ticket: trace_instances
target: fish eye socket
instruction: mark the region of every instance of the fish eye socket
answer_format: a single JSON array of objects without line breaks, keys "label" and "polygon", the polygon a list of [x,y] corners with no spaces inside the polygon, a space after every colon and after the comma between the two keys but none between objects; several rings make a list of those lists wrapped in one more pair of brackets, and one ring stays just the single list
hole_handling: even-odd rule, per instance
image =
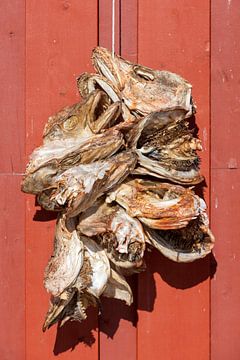
[{"label": "fish eye socket", "polygon": [[147,69],[143,67],[138,66],[134,66],[133,71],[134,69],[135,74],[141,78],[148,81],[152,81],[154,80],[154,76],[153,71],[152,73],[150,69]]},{"label": "fish eye socket", "polygon": [[69,131],[73,130],[77,125],[78,121],[78,120],[77,116],[72,116],[66,120],[63,124],[63,126],[64,130]]}]

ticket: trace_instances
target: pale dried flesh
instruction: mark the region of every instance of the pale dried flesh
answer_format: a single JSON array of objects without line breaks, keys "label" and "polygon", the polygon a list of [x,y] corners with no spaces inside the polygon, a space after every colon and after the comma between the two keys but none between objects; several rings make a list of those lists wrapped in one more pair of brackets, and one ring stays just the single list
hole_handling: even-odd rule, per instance
[{"label": "pale dried flesh", "polygon": [[128,215],[126,211],[121,206],[106,204],[104,197],[95,203],[95,205],[80,215],[79,219],[78,230],[82,233],[95,239],[106,251],[106,253],[111,261],[117,266],[121,268],[127,268],[129,269],[140,268],[143,263],[143,257],[145,249],[145,235],[141,223],[136,219]]},{"label": "pale dried flesh", "polygon": [[84,321],[87,317],[87,308],[91,306],[100,307],[102,296],[118,299],[130,306],[133,301],[133,295],[125,276],[145,270],[144,254],[148,248],[155,248],[168,258],[176,262],[191,262],[210,254],[214,244],[214,237],[210,229],[204,200],[194,193],[194,185],[201,183],[204,179],[200,172],[200,160],[198,152],[202,150],[201,142],[196,135],[193,118],[196,110],[191,93],[192,85],[180,76],[165,70],[155,70],[138,64],[134,64],[101,47],[93,49],[92,60],[97,74],[82,73],[77,79],[77,86],[82,100],[61,110],[49,118],[44,128],[42,144],[33,151],[22,182],[22,191],[36,195],[38,204],[47,210],[58,212],[53,253],[45,270],[44,285],[51,296],[50,305],[43,327],[43,332],[58,321],[62,325],[68,320]]}]

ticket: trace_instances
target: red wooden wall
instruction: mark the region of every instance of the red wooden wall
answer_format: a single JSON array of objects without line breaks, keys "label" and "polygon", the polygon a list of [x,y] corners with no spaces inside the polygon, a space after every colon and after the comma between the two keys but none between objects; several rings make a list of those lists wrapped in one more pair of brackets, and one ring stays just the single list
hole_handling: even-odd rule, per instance
[{"label": "red wooden wall", "polygon": [[218,265],[216,274],[212,282],[212,360],[233,359],[240,359],[240,344],[239,340],[240,330],[240,283],[239,279],[240,265],[240,213],[239,209],[240,179],[239,165],[240,161],[240,149],[239,142],[240,126],[239,122],[240,108],[240,45],[239,41],[240,29],[240,20],[239,1],[228,1],[220,0],[212,3],[212,30],[211,97],[212,133],[211,140],[212,168],[211,172],[212,182],[212,205],[211,209],[212,224],[217,240],[214,252]]},{"label": "red wooden wall", "polygon": [[238,169],[239,157],[238,140],[240,103],[239,26],[240,16],[238,0],[219,0],[212,3],[208,0],[160,0],[116,0],[116,50],[125,57],[151,67],[165,69],[179,73],[193,83],[193,95],[198,107],[196,120],[203,143],[202,168],[208,184],[203,193],[209,205],[212,225],[217,240],[214,255],[193,264],[175,264],[154,251],[147,256],[148,271],[131,280],[135,295],[135,303],[129,308],[121,303],[107,299],[103,301],[104,315],[99,320],[95,311],[90,311],[89,320],[82,324],[69,323],[60,328],[54,327],[43,335],[41,327],[49,299],[42,285],[43,271],[51,252],[55,218],[34,205],[34,198],[20,193],[20,180],[29,154],[33,148],[41,143],[41,133],[47,117],[65,105],[75,102],[78,98],[75,82],[76,76],[84,71],[91,71],[90,50],[98,44],[111,48],[111,0],[92,0],[88,1],[70,0],[2,0],[0,4],[1,34],[0,60],[1,90],[0,192],[2,209],[0,221],[1,227],[0,279],[1,283],[0,330],[0,360],[50,360],[57,356],[61,359],[108,360],[191,360],[240,360],[240,293],[239,270],[240,256],[238,199],[240,174]]}]

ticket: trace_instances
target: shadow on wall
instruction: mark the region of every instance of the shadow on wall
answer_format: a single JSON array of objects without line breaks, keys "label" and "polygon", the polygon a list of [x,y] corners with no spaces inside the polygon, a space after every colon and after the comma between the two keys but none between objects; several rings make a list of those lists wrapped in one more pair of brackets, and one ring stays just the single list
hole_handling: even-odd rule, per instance
[{"label": "shadow on wall", "polygon": [[[155,272],[159,274],[163,281],[167,282],[169,285],[178,289],[186,289],[194,286],[209,278],[213,277],[217,268],[217,263],[212,253],[205,258],[189,264],[183,263],[176,263],[166,258],[161,254],[154,250],[146,256],[147,271],[139,275],[135,275],[129,278],[129,283],[133,291],[134,298],[134,302],[130,307],[118,300],[103,298],[102,303],[101,315],[99,317],[99,327],[101,332],[105,333],[108,337],[113,338],[118,328],[121,319],[124,319],[132,323],[133,326],[137,327],[138,318],[137,309],[150,312],[153,311],[156,294],[156,287],[154,277]],[[96,322],[97,310],[92,308],[88,312],[88,318],[82,323],[72,322],[68,322],[61,327],[58,326],[56,339],[54,349],[54,354],[57,355],[68,350],[73,350],[79,343],[83,343],[88,346],[92,346],[95,341],[93,330],[96,330]],[[141,296],[141,290],[143,293],[146,289],[138,289],[138,277],[141,276],[141,283],[145,283],[145,276],[147,283],[148,299],[145,301],[147,296]]]},{"label": "shadow on wall", "polygon": [[87,346],[91,347],[96,341],[92,330],[96,330],[96,324],[97,310],[91,307],[87,311],[87,320],[81,323],[74,321],[67,321],[61,328],[58,323],[57,332],[54,348],[53,351],[54,355],[58,355],[66,351],[71,350],[73,351],[78,344],[83,343]]}]

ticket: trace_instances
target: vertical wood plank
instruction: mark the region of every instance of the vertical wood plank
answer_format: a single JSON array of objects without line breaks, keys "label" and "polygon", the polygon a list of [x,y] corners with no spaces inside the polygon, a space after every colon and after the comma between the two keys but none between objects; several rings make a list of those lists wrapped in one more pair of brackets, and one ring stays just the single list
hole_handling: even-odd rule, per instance
[{"label": "vertical wood plank", "polygon": [[218,265],[217,272],[212,282],[211,311],[212,319],[211,356],[212,360],[222,360],[228,358],[234,360],[239,359],[240,353],[239,333],[240,329],[240,294],[239,271],[240,262],[239,227],[240,216],[238,207],[240,175],[239,169],[240,155],[239,141],[240,89],[239,75],[240,67],[239,60],[240,50],[239,37],[240,33],[239,26],[240,17],[238,1],[224,1],[212,2],[211,16],[212,30],[211,34],[212,44],[211,57],[212,61],[211,66],[212,80],[211,85],[212,111],[212,134],[211,138],[212,160],[212,227],[216,237],[216,245],[214,251]]},{"label": "vertical wood plank", "polygon": [[[99,39],[98,41],[100,46],[107,48],[111,51],[112,49],[112,0],[99,0]],[[120,38],[121,34],[121,0],[115,0],[115,28],[114,26],[115,32],[115,53],[120,54],[121,52],[121,42]]]},{"label": "vertical wood plank", "polygon": [[239,140],[237,135],[239,127],[239,113],[240,95],[239,91],[240,87],[239,78],[240,64],[238,60],[240,53],[239,35],[240,33],[239,25],[240,17],[238,1],[227,1],[221,0],[216,2],[212,2],[211,17],[211,38],[212,42],[211,53],[211,67],[212,81],[211,92],[212,114],[212,167],[215,168],[233,169],[238,167],[240,161]]},{"label": "vertical wood plank", "polygon": [[[44,124],[49,116],[64,106],[79,101],[75,79],[82,71],[92,71],[91,62],[91,49],[97,45],[97,21],[97,1],[60,0],[44,1],[31,0],[27,1],[26,8],[27,43],[27,79],[26,90],[27,100],[26,104],[27,120],[27,155],[35,147],[41,143],[41,136]],[[27,360],[53,359],[57,354],[62,359],[77,359],[81,358],[94,360],[98,358],[98,348],[97,317],[96,313],[91,313],[88,321],[82,324],[68,323],[59,330],[55,326],[46,333],[42,334],[41,327],[48,307],[49,297],[42,285],[44,269],[52,251],[55,220],[53,215],[36,209],[33,197],[29,196],[27,202],[26,225],[26,237],[27,253],[26,257],[27,277],[26,299],[27,313]]]},{"label": "vertical wood plank", "polygon": [[[137,336],[137,311],[136,307],[137,303],[137,277],[132,277],[128,280],[134,292],[134,302],[130,308],[122,302],[110,299],[102,299],[102,305],[103,309],[99,324],[100,330],[100,359],[109,360],[115,359],[116,360],[133,360],[137,358],[136,338]],[[120,44],[118,53],[127,59],[137,62],[137,0],[129,0],[127,1],[121,1],[119,18],[121,19],[117,33],[120,32]],[[111,26],[104,27],[100,24],[107,24],[111,23],[111,1],[106,2],[101,0],[100,3],[101,6],[99,15],[99,35],[100,45],[107,47],[111,50]]]},{"label": "vertical wood plank", "polygon": [[[138,345],[138,360],[149,358],[153,360],[166,359],[177,360],[181,359],[188,360],[193,359],[200,360],[209,358],[209,283],[208,278],[210,273],[209,258],[190,264],[177,264],[166,259],[158,253],[154,252],[147,259],[149,270],[140,276],[139,285],[139,302]],[[204,151],[201,155],[202,161],[202,169],[208,184],[209,178],[209,4],[209,0],[197,1],[184,0],[180,3],[176,0],[170,2],[166,0],[146,2],[143,0],[139,0],[138,39],[138,61],[144,65],[159,69],[169,70],[177,73],[188,79],[193,86],[193,95],[198,108],[196,119],[199,130],[199,135],[203,142]],[[208,191],[205,191],[205,199],[208,200]]]},{"label": "vertical wood plank", "polygon": [[138,57],[138,53],[137,55],[138,49],[138,0],[131,0],[127,1],[122,1],[121,6],[121,55],[128,60],[136,64]]},{"label": "vertical wood plank", "polygon": [[0,277],[1,297],[0,316],[1,320],[0,333],[0,357],[4,360],[10,360],[14,359],[25,360],[25,269],[24,218],[25,206],[24,197],[20,192],[20,177],[18,173],[22,171],[24,164],[25,126],[25,95],[24,91],[25,83],[25,0],[14,0],[10,1],[2,1],[0,5],[0,40],[1,44],[0,49],[0,89],[1,93],[0,102],[0,112],[1,132],[0,151],[1,155],[0,164],[0,202],[1,206],[0,229]]},{"label": "vertical wood plank", "polygon": [[240,235],[240,230],[239,226],[240,220],[239,205],[238,201],[240,189],[240,173],[239,169],[232,170],[230,169],[212,169],[212,227],[216,237],[216,244],[214,252],[218,264],[216,274],[212,281],[211,302],[211,360],[226,360],[224,359],[238,360],[240,353],[239,335],[240,331],[240,290],[239,279],[240,257],[240,245],[239,241]]}]

